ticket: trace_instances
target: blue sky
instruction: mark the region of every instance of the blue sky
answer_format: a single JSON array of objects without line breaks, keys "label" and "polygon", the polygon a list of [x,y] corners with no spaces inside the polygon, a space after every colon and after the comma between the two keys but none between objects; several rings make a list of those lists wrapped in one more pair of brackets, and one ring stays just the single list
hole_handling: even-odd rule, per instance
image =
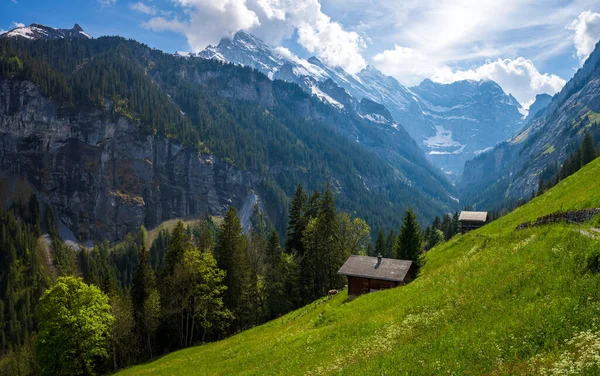
[{"label": "blue sky", "polygon": [[557,1],[503,0],[232,0],[77,0],[51,1],[27,0],[0,0],[0,30],[8,30],[19,24],[41,23],[56,27],[69,28],[77,22],[92,36],[119,35],[137,40],[168,52],[179,50],[198,51],[241,29],[247,30],[274,46],[281,46],[302,59],[314,54],[332,66],[340,66],[355,73],[370,63],[407,86],[415,85],[425,78],[446,83],[461,79],[493,79],[525,105],[530,103],[538,92],[552,94],[559,90],[581,65],[600,37],[600,0]]}]

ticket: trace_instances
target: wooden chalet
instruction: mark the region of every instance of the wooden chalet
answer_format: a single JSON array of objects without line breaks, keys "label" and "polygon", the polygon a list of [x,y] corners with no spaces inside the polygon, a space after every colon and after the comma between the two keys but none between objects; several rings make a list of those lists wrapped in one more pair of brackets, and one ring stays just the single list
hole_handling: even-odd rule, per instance
[{"label": "wooden chalet", "polygon": [[463,234],[472,230],[478,229],[487,223],[488,219],[488,212],[462,211],[459,217],[459,221],[461,225],[461,231]]},{"label": "wooden chalet", "polygon": [[363,294],[376,291],[395,287],[406,283],[414,278],[416,267],[412,261],[392,259],[384,258],[380,256],[375,257],[352,255],[342,266],[337,273],[348,277],[348,295],[351,299]]}]

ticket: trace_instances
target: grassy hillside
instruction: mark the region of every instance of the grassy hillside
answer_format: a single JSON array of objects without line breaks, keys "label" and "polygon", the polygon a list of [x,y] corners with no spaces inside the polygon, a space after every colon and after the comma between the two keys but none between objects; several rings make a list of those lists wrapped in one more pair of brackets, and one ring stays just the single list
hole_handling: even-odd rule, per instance
[{"label": "grassy hillside", "polygon": [[347,303],[345,291],[330,299],[326,298],[271,322],[225,340],[173,353],[148,364],[125,370],[122,375],[271,374],[454,374],[600,374],[600,273],[597,266],[600,253],[600,240],[579,232],[598,223],[597,218],[585,226],[558,224],[515,231],[517,225],[551,212],[600,206],[600,158],[542,196],[493,223],[464,236],[460,235],[430,251],[420,277],[407,286],[364,296]]}]

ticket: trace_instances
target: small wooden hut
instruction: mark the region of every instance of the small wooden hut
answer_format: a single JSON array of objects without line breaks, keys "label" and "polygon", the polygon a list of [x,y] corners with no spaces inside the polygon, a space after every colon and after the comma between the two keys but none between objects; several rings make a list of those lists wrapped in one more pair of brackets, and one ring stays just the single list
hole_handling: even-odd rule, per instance
[{"label": "small wooden hut", "polygon": [[352,255],[342,266],[337,273],[348,277],[348,294],[351,299],[357,296],[367,293],[390,288],[405,284],[414,278],[415,266],[412,261],[383,258],[381,255],[376,257]]},{"label": "small wooden hut", "polygon": [[459,217],[459,221],[461,225],[461,231],[463,234],[472,230],[478,229],[487,223],[488,219],[488,212],[462,211]]}]

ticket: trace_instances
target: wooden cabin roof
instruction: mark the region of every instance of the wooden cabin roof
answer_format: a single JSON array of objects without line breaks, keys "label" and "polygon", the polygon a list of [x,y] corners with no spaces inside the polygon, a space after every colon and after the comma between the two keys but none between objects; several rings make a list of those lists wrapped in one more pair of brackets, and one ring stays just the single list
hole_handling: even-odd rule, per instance
[{"label": "wooden cabin roof", "polygon": [[459,221],[470,221],[481,222],[485,222],[487,221],[488,213],[486,212],[464,211],[461,211],[459,218]]},{"label": "wooden cabin roof", "polygon": [[381,258],[381,262],[378,261],[378,257],[352,255],[342,266],[339,270],[338,274],[349,276],[359,277],[382,280],[401,282],[405,279],[409,270],[413,263],[412,261],[385,258]]}]

